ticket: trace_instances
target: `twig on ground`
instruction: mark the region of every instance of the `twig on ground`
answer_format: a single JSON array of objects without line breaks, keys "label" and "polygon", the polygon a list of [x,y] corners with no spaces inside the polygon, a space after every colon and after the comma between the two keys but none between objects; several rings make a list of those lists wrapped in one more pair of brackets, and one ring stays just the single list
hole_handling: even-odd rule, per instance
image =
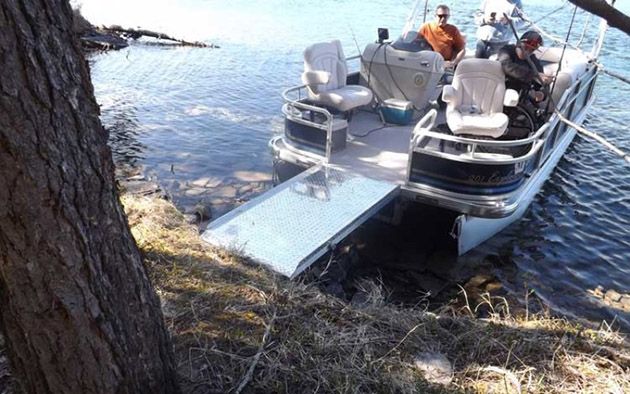
[{"label": "twig on ground", "polygon": [[262,354],[269,335],[271,331],[274,322],[276,318],[276,313],[275,311],[267,326],[260,345],[257,352],[254,356],[252,362],[249,367],[244,377],[238,387],[235,391],[236,394],[239,394],[244,389],[251,379],[253,375],[254,370]]},{"label": "twig on ground", "polygon": [[458,283],[458,286],[463,294],[465,299],[466,305],[465,307],[469,312],[472,318],[473,317],[475,316],[470,306],[466,290],[460,285]]},{"label": "twig on ground", "polygon": [[400,346],[408,337],[408,336],[412,334],[416,329],[425,324],[425,322],[421,322],[415,326],[410,330],[407,333],[396,345],[381,357],[373,362],[376,363],[383,361],[386,357]]}]

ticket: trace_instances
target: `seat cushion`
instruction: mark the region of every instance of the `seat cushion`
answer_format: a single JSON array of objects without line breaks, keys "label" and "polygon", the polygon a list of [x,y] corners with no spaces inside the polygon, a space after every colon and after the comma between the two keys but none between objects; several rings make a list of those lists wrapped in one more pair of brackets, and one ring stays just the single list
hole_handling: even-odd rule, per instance
[{"label": "seat cushion", "polygon": [[508,119],[507,115],[503,113],[483,114],[474,114],[462,113],[454,109],[448,108],[446,117],[448,126],[454,134],[466,134],[493,137],[491,138],[497,138],[503,135],[508,125]]},{"label": "seat cushion", "polygon": [[344,112],[357,107],[369,104],[372,100],[373,96],[371,90],[365,87],[357,85],[346,85],[344,87],[320,93],[312,96],[311,99],[321,105],[332,107],[342,112]]}]

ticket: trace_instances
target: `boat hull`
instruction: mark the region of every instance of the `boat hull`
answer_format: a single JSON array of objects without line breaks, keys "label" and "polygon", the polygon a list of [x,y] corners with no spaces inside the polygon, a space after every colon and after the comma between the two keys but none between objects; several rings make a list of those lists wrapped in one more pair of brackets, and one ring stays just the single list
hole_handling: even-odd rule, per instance
[{"label": "boat hull", "polygon": [[573,129],[567,131],[553,153],[550,156],[545,164],[537,171],[536,176],[531,178],[522,192],[521,197],[514,211],[508,216],[500,218],[489,218],[477,217],[469,215],[460,215],[455,221],[453,228],[452,235],[457,241],[458,254],[461,255],[469,251],[487,240],[523,216],[536,195],[542,187],[574,138],[577,131]]}]

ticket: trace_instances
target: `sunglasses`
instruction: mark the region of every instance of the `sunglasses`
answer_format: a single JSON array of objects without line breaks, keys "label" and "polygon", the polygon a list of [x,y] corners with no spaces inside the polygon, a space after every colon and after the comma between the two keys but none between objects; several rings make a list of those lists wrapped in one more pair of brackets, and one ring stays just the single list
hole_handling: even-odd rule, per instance
[{"label": "sunglasses", "polygon": [[435,15],[439,18],[447,18],[451,15],[447,14],[437,14]]}]

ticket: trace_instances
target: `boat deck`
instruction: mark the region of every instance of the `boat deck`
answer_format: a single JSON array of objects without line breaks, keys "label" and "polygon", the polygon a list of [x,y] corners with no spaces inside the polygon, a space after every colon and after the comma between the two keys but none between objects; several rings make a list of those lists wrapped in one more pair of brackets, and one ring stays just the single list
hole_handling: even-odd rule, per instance
[{"label": "boat deck", "polygon": [[348,127],[348,138],[346,149],[331,155],[331,164],[353,171],[364,176],[385,181],[396,184],[404,184],[406,177],[410,140],[415,121],[408,125],[397,125],[383,124],[378,114],[365,111],[358,111],[354,116]]},{"label": "boat deck", "polygon": [[[413,128],[423,114],[417,114],[413,121],[408,125],[384,124],[377,113],[361,110],[355,113],[348,127],[348,138],[346,148],[332,154],[329,164],[337,168],[344,169],[363,176],[399,185],[404,184],[406,180],[409,155],[410,140]],[[438,123],[445,118],[442,110],[438,114]]]}]

